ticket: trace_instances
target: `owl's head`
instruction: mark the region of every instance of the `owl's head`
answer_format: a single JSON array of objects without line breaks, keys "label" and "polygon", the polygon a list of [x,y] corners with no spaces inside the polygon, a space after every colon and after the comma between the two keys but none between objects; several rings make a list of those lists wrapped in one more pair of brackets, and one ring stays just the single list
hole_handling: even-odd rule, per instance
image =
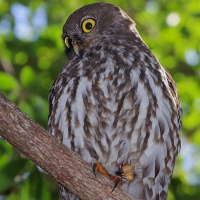
[{"label": "owl's head", "polygon": [[95,46],[95,44],[103,42],[104,40],[120,34],[126,30],[131,26],[129,25],[135,25],[133,21],[126,15],[126,13],[116,6],[111,4],[103,3],[94,3],[96,4],[91,4],[83,7],[73,13],[67,20],[63,27],[63,33],[62,37],[66,48],[66,53],[68,57],[74,56],[78,56],[81,58],[87,51],[91,46]]}]

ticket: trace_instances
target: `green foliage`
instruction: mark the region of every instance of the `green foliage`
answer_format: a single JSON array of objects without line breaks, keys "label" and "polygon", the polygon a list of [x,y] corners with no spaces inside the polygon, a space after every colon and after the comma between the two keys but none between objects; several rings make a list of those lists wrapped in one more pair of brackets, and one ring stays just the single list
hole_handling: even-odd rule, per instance
[{"label": "green foliage", "polygon": [[5,83],[0,85],[0,89],[3,91],[5,91],[18,90],[16,89],[20,86],[19,85],[16,79],[12,76],[3,72],[0,72],[0,78],[1,82]]},{"label": "green foliage", "polygon": [[[168,198],[170,200],[181,199],[185,200],[194,199],[199,199],[200,193],[200,125],[199,121],[200,113],[200,63],[199,58],[200,46],[199,39],[200,31],[199,27],[200,15],[200,7],[199,0],[179,0],[175,1],[159,0],[155,1],[133,0],[109,0],[105,2],[116,4],[129,14],[135,21],[139,32],[144,40],[159,60],[171,73],[177,84],[180,98],[182,104],[183,112],[182,150],[175,168]],[[61,0],[56,2],[51,0],[47,2],[42,0],[26,1],[0,0],[0,90],[24,112],[40,124],[45,128],[47,127],[48,107],[48,93],[55,79],[66,60],[64,55],[61,37],[63,25],[70,14],[81,6],[98,1],[84,0],[75,0],[71,1]],[[58,199],[57,186],[54,180],[46,174],[42,172],[31,162],[18,153],[7,143],[0,138],[0,199],[13,200],[21,200]],[[25,34],[21,28],[17,33],[17,24],[20,25],[16,20],[16,5],[23,5],[27,11],[26,21],[27,25]],[[42,14],[37,22],[34,21],[38,8]],[[43,20],[45,17],[46,12],[47,25]],[[43,21],[42,27],[36,23]],[[23,32],[24,36],[20,36]]]}]

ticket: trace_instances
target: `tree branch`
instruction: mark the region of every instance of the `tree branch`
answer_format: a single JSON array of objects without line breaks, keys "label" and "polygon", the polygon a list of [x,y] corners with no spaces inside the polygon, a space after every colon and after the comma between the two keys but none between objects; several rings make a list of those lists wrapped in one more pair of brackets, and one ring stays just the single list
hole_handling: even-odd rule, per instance
[{"label": "tree branch", "polygon": [[80,198],[84,200],[93,199],[97,200],[104,199],[114,200],[134,199],[119,188],[115,189],[115,191],[111,193],[113,182],[98,173],[96,179],[92,171],[92,167],[85,163],[80,156],[66,147],[54,137],[47,133],[47,131],[40,126],[21,111],[0,92],[0,135],[12,145],[16,149],[22,153],[48,173],[53,176],[56,180],[75,194]]}]

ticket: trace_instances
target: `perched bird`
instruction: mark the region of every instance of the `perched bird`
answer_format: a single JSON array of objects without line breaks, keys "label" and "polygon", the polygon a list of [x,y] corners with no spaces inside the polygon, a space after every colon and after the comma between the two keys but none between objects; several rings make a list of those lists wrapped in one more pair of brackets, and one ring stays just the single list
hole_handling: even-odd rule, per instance
[{"label": "perched bird", "polygon": [[[103,3],[96,3],[82,7],[69,17],[64,25],[62,37],[68,59],[54,83],[49,94],[50,107],[48,125],[48,131],[65,145],[79,154],[93,169],[95,175],[98,170],[114,181],[114,188],[119,186],[135,198],[142,200],[163,200],[167,199],[168,186],[172,176],[173,170],[180,147],[181,117],[182,113],[176,86],[170,74],[158,61],[141,38],[132,19],[122,10],[114,5]],[[79,198],[60,185],[60,198],[74,200]]]}]

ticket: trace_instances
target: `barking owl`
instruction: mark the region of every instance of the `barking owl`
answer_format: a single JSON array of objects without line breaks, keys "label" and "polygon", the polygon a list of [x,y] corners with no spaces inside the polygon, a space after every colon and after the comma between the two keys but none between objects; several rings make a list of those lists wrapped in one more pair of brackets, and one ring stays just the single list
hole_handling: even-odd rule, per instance
[{"label": "barking owl", "polygon": [[[82,7],[70,16],[64,25],[62,37],[65,47],[65,51],[68,59],[54,83],[49,94],[49,110],[48,131],[70,149],[80,154],[85,162],[90,163],[95,175],[98,170],[114,181],[114,187],[120,187],[135,198],[142,200],[165,200],[173,170],[180,147],[181,116],[182,114],[176,86],[170,74],[158,61],[141,38],[132,19],[122,10],[116,6],[104,3],[97,3]],[[80,199],[60,185],[60,199],[65,200]]]}]

